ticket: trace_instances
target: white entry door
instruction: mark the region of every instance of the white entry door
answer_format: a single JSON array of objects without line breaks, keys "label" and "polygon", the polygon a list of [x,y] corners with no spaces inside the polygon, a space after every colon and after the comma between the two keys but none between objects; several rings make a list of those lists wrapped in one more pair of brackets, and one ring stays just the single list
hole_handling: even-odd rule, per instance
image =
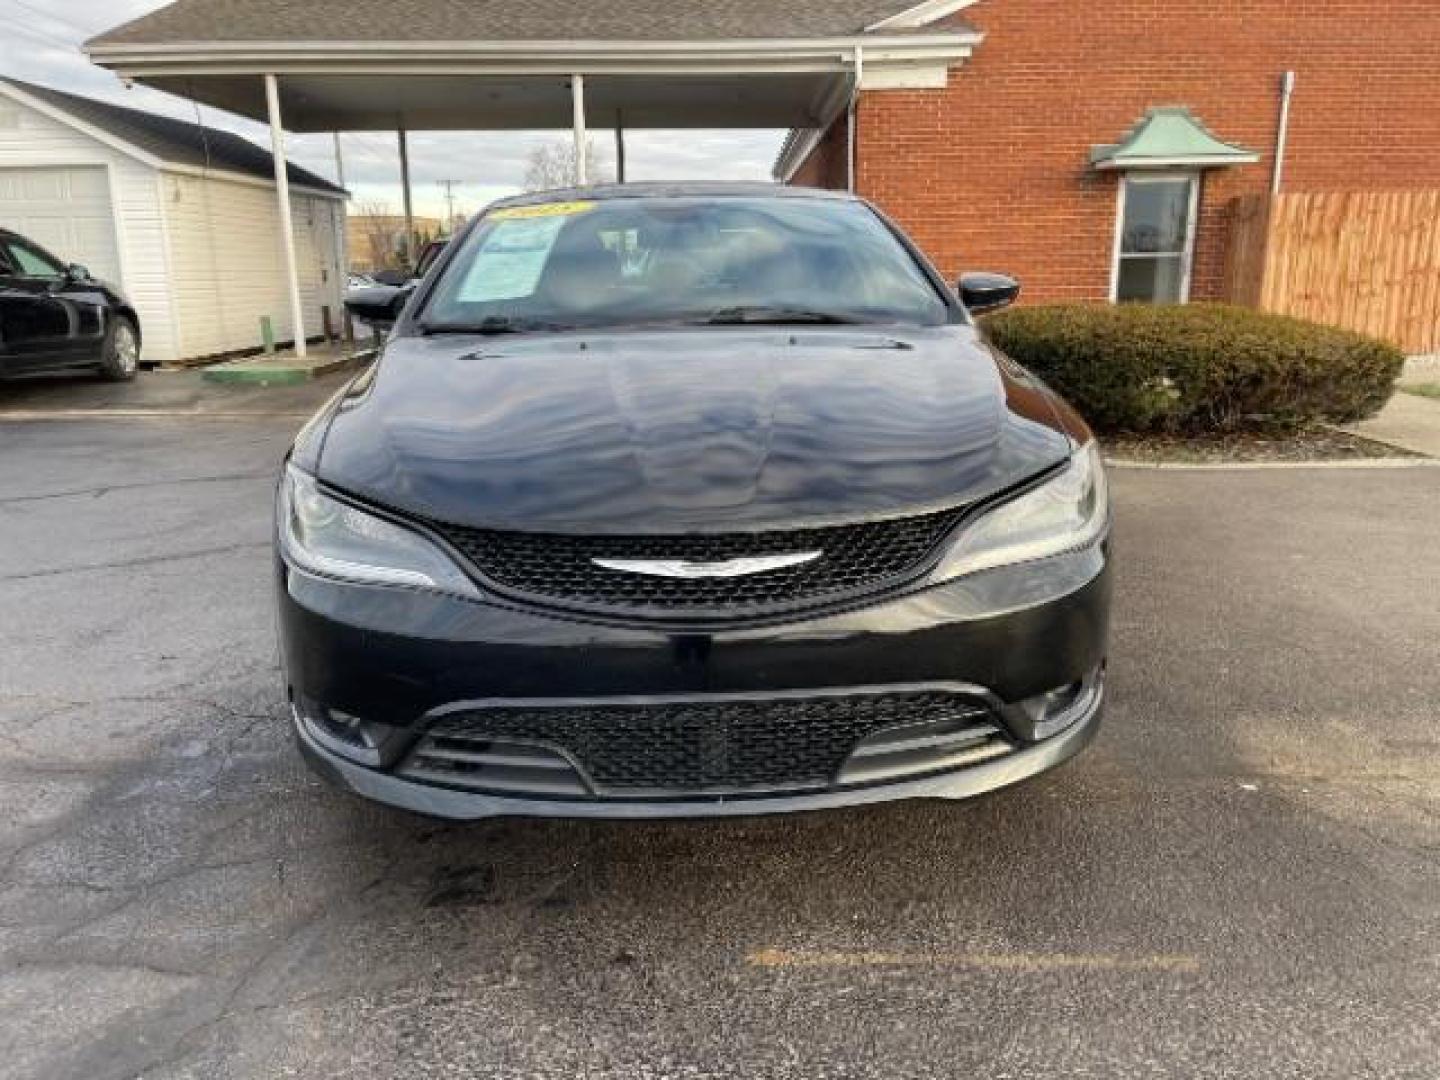
[{"label": "white entry door", "polygon": [[0,167],[0,225],[26,236],[67,263],[78,263],[88,268],[94,276],[123,287],[107,172],[103,166],[51,167],[28,166],[24,167]]}]

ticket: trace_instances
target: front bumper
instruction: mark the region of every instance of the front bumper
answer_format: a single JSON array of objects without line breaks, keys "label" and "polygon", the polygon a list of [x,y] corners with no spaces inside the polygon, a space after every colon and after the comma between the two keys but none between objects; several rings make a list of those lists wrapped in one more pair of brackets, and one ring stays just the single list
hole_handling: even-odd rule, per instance
[{"label": "front bumper", "polygon": [[[358,586],[317,578],[278,563],[282,654],[300,750],[320,775],[367,798],[432,815],[461,820],[504,815],[624,818],[727,816],[786,812],[909,798],[963,798],[1014,783],[1057,766],[1087,745],[1099,725],[1110,595],[1109,550],[1102,548],[981,574],[847,610],[817,614],[793,622],[695,631],[586,620],[498,603],[482,603],[398,588]],[[912,764],[860,776],[849,764],[823,782],[742,786],[614,783],[550,735],[488,746],[433,737],[462,712],[483,731],[486,710],[561,709],[596,712],[682,705],[722,716],[731,701],[775,706],[776,725],[788,724],[786,707],[795,700],[894,703],[916,693],[952,693],[973,726],[982,710],[989,734],[948,755],[883,757]],[[420,766],[424,751],[465,758],[474,745],[503,752],[484,757],[533,763],[532,752],[576,765],[568,787],[545,783],[528,790],[514,776],[560,774],[522,770],[487,790],[487,770],[448,780]],[[382,734],[363,759],[306,717],[334,712]],[[1055,735],[1034,721],[1032,703],[1069,686],[1077,688]],[[720,737],[682,742],[723,772],[738,732],[759,731],[752,723]],[[941,728],[918,726],[905,745],[959,745],[952,721],[941,716]],[[668,739],[668,728],[645,728]]]}]

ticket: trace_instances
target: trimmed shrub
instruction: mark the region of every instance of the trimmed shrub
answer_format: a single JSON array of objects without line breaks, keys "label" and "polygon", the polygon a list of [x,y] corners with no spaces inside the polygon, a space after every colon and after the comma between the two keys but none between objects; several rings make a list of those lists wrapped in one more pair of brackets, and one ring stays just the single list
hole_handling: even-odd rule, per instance
[{"label": "trimmed shrub", "polygon": [[994,345],[1052,385],[1100,431],[1187,433],[1280,430],[1321,422],[1346,422],[1374,414],[1388,399],[1405,360],[1399,349],[1361,334],[1246,308],[1211,304],[1169,305],[1057,305],[1010,309],[985,318],[982,323]]}]

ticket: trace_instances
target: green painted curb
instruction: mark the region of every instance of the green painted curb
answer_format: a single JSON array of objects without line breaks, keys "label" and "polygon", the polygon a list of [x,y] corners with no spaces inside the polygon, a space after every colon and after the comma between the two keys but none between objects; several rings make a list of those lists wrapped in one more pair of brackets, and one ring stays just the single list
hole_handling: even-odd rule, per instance
[{"label": "green painted curb", "polygon": [[202,377],[205,382],[286,385],[299,384],[314,378],[317,373],[314,369],[293,367],[234,366],[209,368],[204,371]]},{"label": "green painted curb", "polygon": [[284,385],[298,384],[347,367],[357,366],[373,354],[363,353],[355,356],[331,359],[320,363],[287,365],[276,363],[272,361],[242,361],[218,364],[203,370],[202,378],[206,381],[225,383]]}]

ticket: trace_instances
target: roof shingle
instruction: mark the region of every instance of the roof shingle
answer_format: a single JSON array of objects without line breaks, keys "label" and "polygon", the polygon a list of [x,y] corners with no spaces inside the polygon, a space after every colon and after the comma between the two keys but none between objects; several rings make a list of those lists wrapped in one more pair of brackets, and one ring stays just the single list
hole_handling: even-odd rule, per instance
[{"label": "roof shingle", "polygon": [[[108,103],[7,77],[0,77],[2,81],[77,119],[102,129],[123,141],[168,163],[218,169],[273,181],[273,155],[239,135],[172,118]],[[342,195],[345,190],[313,173],[287,161],[287,173],[290,183]]]},{"label": "roof shingle", "polygon": [[914,6],[915,0],[710,0],[702,3],[683,0],[527,0],[310,0],[180,0],[97,37],[87,45],[146,44],[229,41],[539,41],[562,40],[613,41],[703,41],[717,39],[814,38],[857,34],[870,24]]}]

